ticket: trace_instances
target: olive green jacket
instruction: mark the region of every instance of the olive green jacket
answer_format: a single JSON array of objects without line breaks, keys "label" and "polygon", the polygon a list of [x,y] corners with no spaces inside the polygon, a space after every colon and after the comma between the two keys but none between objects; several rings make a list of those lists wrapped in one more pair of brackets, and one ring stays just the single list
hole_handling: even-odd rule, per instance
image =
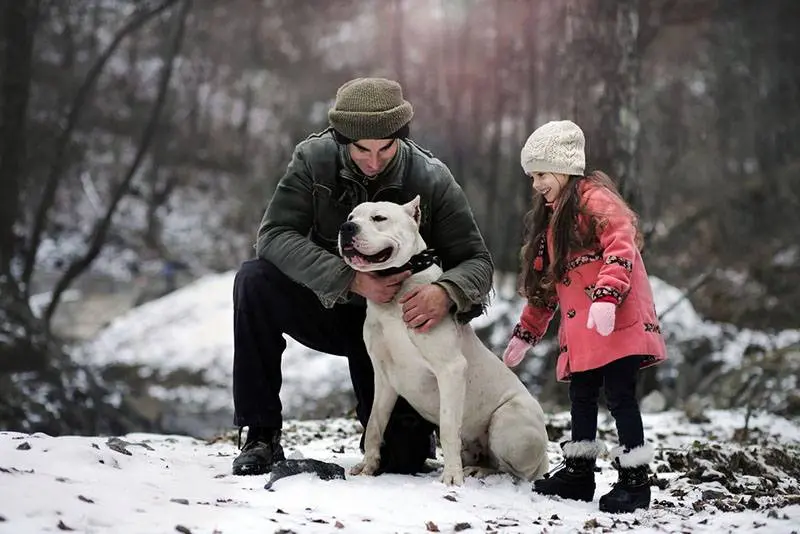
[{"label": "olive green jacket", "polygon": [[410,140],[401,140],[399,149],[387,169],[373,179],[364,177],[350,159],[346,146],[338,144],[329,129],[310,136],[296,147],[293,156],[270,201],[260,225],[256,247],[258,256],[271,262],[291,279],[313,291],[328,309],[337,303],[364,301],[348,291],[355,274],[337,254],[338,228],[357,204],[366,201],[386,201],[405,203],[420,195],[422,216],[420,231],[428,247],[434,249],[442,261],[444,273],[438,281],[454,302],[457,319],[467,321],[482,312],[492,285],[493,263],[464,194],[445,164]]}]

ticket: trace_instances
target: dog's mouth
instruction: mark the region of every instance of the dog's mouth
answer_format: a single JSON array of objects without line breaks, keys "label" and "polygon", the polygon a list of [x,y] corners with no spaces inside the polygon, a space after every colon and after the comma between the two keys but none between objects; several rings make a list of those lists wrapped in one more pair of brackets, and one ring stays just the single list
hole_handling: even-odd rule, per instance
[{"label": "dog's mouth", "polygon": [[382,263],[390,259],[394,250],[393,247],[387,247],[374,254],[366,254],[359,252],[351,242],[350,244],[345,244],[341,247],[342,255],[350,261],[356,264],[377,264]]}]

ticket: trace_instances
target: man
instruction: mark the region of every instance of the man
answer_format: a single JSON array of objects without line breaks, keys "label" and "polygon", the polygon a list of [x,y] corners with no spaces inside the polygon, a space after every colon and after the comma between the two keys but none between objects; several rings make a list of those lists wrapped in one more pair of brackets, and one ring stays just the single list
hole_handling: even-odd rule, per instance
[{"label": "man", "polygon": [[[397,82],[381,78],[358,78],[341,85],[329,115],[330,128],[299,143],[263,217],[256,245],[258,258],[243,263],[234,281],[234,361],[233,378],[235,425],[248,428],[246,441],[232,467],[235,475],[268,473],[274,462],[284,459],[281,443],[281,357],[285,347],[284,333],[312,349],[347,357],[357,405],[355,414],[365,427],[372,405],[374,384],[372,366],[362,338],[366,299],[389,303],[411,271],[385,275],[355,272],[337,255],[338,230],[354,206],[367,200],[405,203],[420,194],[422,210],[421,235],[440,258],[445,274],[433,284],[422,287],[403,303],[404,318],[409,328],[431,329],[450,312],[465,323],[481,313],[492,284],[493,264],[464,195],[445,164],[407,138],[413,110]],[[433,426],[422,418],[400,397],[387,426],[380,470],[384,472],[412,473],[420,471],[431,452]]]}]

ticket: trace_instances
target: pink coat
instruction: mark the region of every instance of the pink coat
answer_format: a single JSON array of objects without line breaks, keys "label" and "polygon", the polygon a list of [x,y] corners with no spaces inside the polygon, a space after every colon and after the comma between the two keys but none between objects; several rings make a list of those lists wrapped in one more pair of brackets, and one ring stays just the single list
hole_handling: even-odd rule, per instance
[{"label": "pink coat", "polygon": [[[566,275],[556,284],[557,302],[547,306],[526,305],[515,334],[534,344],[543,337],[557,308],[561,311],[559,338],[560,353],[557,366],[557,379],[568,382],[572,373],[585,371],[601,367],[615,360],[632,355],[646,355],[641,367],[653,365],[666,359],[666,350],[655,308],[651,289],[643,261],[635,242],[635,230],[625,208],[615,196],[605,188],[588,185],[582,188],[582,201],[591,213],[601,213],[602,218],[597,230],[599,249],[581,251],[571,254],[566,265]],[[586,328],[589,307],[595,299],[617,302],[615,329],[609,336],[602,336],[595,330]],[[549,256],[553,257],[551,226],[547,234]],[[585,226],[589,220],[581,220],[578,224]]]}]

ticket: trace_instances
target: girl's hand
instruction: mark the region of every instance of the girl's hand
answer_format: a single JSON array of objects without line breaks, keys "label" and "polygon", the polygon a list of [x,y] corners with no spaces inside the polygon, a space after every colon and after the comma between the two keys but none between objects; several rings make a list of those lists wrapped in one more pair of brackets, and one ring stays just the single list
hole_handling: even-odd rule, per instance
[{"label": "girl's hand", "polygon": [[517,366],[522,361],[531,345],[516,336],[513,336],[503,354],[503,362],[510,368]]},{"label": "girl's hand", "polygon": [[591,329],[595,328],[600,335],[607,336],[613,332],[615,324],[616,303],[597,301],[592,303],[588,311],[587,328]]}]

